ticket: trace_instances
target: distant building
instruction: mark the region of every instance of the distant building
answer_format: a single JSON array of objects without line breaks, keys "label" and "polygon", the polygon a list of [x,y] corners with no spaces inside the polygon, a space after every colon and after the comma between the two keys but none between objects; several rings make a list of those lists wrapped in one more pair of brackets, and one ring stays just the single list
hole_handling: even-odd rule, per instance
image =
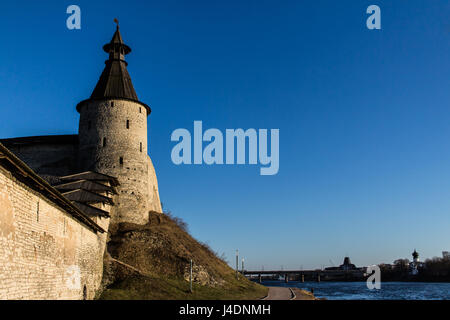
[{"label": "distant building", "polygon": [[351,263],[351,262],[349,257],[345,257],[344,260],[343,264],[338,267],[342,270],[353,270],[357,269],[355,265]]},{"label": "distant building", "polygon": [[419,253],[418,253],[415,248],[414,251],[412,254],[413,260],[409,265],[409,273],[412,275],[416,275],[419,273],[419,269],[423,268],[423,263],[421,263],[419,257]]},{"label": "distant building", "polygon": [[442,253],[443,259],[450,259],[450,252],[448,251],[443,251]]},{"label": "distant building", "polygon": [[417,263],[421,260],[419,260],[419,255],[417,251],[416,250],[415,248],[413,254],[412,252],[413,259],[413,263]]},{"label": "distant building", "polygon": [[358,268],[353,264],[351,262],[349,257],[345,257],[343,263],[338,267],[330,267],[324,269],[326,270],[357,270]]}]

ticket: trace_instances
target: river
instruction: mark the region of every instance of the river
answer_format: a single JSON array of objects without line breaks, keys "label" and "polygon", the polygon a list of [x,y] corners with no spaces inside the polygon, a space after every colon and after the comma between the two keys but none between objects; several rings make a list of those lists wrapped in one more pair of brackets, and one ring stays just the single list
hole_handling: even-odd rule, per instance
[{"label": "river", "polygon": [[380,290],[372,290],[368,289],[365,282],[307,282],[303,283],[296,281],[290,281],[288,284],[283,281],[263,281],[262,285],[271,286],[294,287],[310,291],[313,287],[316,298],[325,298],[329,300],[450,300],[450,283],[435,283],[413,282],[382,282]]}]

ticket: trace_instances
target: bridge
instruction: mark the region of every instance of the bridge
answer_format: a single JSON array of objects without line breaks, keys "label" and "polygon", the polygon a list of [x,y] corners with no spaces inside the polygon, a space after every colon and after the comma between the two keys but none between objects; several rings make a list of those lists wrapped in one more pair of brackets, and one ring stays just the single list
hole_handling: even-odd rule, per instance
[{"label": "bridge", "polygon": [[280,278],[278,277],[283,277],[286,283],[290,280],[296,281],[300,281],[304,282],[306,280],[312,281],[316,281],[320,282],[322,280],[328,281],[337,280],[360,280],[365,278],[365,268],[354,268],[356,269],[342,270],[343,269],[323,270],[319,269],[313,270],[268,270],[254,271],[244,270],[240,272],[249,279],[253,279],[257,277],[259,282],[261,283],[263,278],[266,279],[271,279],[275,280]]}]

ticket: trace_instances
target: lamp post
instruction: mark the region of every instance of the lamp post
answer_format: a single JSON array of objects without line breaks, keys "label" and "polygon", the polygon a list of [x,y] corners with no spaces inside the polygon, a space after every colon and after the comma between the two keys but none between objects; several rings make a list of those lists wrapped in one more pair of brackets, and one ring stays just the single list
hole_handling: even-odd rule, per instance
[{"label": "lamp post", "polygon": [[238,267],[239,267],[238,265],[239,253],[237,248],[236,253],[236,279],[238,279]]},{"label": "lamp post", "polygon": [[193,262],[191,258],[190,263],[190,290],[191,294],[193,291],[192,286],[192,282],[193,278],[192,280],[193,276],[192,278],[193,266]]}]

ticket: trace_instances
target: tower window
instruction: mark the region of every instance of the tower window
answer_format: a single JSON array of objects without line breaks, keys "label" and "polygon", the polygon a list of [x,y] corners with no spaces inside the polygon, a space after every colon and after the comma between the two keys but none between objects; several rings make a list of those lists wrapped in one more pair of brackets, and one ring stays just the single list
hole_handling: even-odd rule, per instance
[{"label": "tower window", "polygon": [[141,107],[139,107],[139,113],[141,113]]},{"label": "tower window", "polygon": [[126,122],[126,128],[129,129],[130,123],[130,122],[128,119]]},{"label": "tower window", "polygon": [[111,107],[114,107],[114,103],[115,102],[111,101]]},{"label": "tower window", "polygon": [[124,162],[123,157],[120,157],[119,161],[120,165],[123,165]]},{"label": "tower window", "polygon": [[140,142],[140,152],[142,152],[143,151],[142,142]]},{"label": "tower window", "polygon": [[106,140],[107,142],[106,137],[104,137],[103,140],[103,147],[107,146],[106,145]]}]

